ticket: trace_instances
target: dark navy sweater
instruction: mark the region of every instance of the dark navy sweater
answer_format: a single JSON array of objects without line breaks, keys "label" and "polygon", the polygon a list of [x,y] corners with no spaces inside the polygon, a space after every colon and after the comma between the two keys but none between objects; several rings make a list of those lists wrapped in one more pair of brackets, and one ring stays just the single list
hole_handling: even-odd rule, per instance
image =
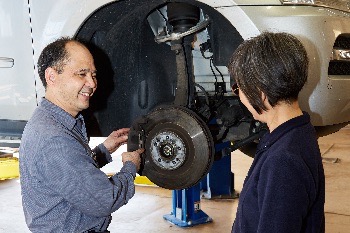
[{"label": "dark navy sweater", "polygon": [[324,232],[325,177],[319,148],[314,128],[311,124],[309,115],[305,111],[303,115],[292,119],[284,123],[278,127],[271,133],[266,133],[259,143],[253,163],[244,182],[244,186],[240,195],[238,207],[235,222],[232,228],[232,232],[236,233],[241,232],[266,232],[270,233],[275,232],[281,233],[298,232]]}]

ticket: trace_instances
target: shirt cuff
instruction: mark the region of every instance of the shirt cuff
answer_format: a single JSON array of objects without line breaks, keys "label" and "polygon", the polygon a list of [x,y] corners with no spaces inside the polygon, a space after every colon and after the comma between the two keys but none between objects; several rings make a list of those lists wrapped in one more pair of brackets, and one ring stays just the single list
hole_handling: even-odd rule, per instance
[{"label": "shirt cuff", "polygon": [[103,143],[99,144],[94,150],[94,151],[97,155],[102,154],[106,157],[104,158],[109,162],[107,163],[112,162],[112,157],[108,150],[107,149],[104,145]]},{"label": "shirt cuff", "polygon": [[120,171],[122,172],[126,172],[131,174],[135,179],[136,176],[136,171],[137,173],[136,166],[133,162],[129,161],[126,161]]}]

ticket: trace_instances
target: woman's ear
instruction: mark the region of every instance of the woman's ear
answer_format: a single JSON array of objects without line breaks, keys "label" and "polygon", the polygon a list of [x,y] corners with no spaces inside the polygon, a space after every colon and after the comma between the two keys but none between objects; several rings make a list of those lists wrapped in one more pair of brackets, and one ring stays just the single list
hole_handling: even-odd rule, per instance
[{"label": "woman's ear", "polygon": [[261,96],[263,103],[268,110],[271,109],[272,109],[272,107],[269,102],[268,98],[264,92],[261,92]]}]

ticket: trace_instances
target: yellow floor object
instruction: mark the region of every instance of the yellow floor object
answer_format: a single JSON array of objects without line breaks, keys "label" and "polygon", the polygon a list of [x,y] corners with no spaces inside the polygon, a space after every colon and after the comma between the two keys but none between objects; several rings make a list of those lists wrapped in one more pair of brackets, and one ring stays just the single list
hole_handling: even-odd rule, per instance
[{"label": "yellow floor object", "polygon": [[19,176],[19,165],[18,158],[14,157],[8,157],[6,158],[0,158],[0,180],[11,179],[20,177]]},{"label": "yellow floor object", "polygon": [[[137,185],[143,185],[158,186],[156,185],[152,182],[145,176],[141,176],[137,174],[136,175],[134,182]],[[112,172],[108,172],[105,174],[109,177],[113,176],[116,173]]]},{"label": "yellow floor object", "polygon": [[155,184],[149,180],[146,176],[138,176],[138,174],[135,178],[134,184],[135,182],[135,184],[146,185],[151,185],[155,186]]}]

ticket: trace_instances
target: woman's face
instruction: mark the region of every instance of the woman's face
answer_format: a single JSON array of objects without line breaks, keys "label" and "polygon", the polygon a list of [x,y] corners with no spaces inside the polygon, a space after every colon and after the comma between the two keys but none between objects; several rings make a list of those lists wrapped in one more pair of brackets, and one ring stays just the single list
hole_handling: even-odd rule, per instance
[{"label": "woman's face", "polygon": [[249,102],[245,94],[240,90],[239,91],[239,97],[241,102],[242,102],[252,115],[254,119],[259,121],[264,122],[262,115],[263,114],[258,114],[257,112],[252,106]]}]

